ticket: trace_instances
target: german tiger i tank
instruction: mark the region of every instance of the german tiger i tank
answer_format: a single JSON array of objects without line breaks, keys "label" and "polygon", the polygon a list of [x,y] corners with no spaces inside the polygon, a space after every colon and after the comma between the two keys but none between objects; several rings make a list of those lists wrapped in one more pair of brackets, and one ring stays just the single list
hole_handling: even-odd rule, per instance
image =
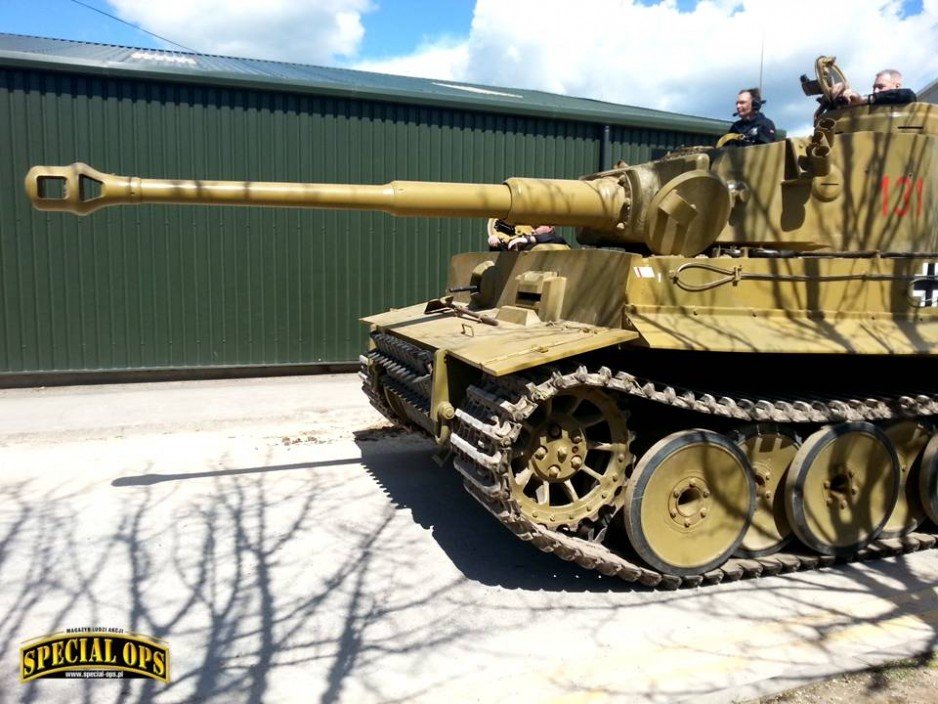
[{"label": "german tiger i tank", "polygon": [[813,135],[764,145],[684,148],[652,162],[569,180],[512,178],[499,185],[398,182],[377,186],[169,181],[109,176],[82,165],[32,168],[25,187],[37,208],[87,213],[111,203],[183,203],[373,209],[409,216],[444,215],[498,218],[510,225],[575,225],[580,248],[554,247],[460,254],[450,261],[446,296],[368,317],[372,347],[361,360],[364,391],[383,415],[429,434],[448,453],[470,494],[521,540],[604,574],[667,588],[785,572],[933,547],[937,539],[925,522],[938,520],[938,391],[935,360],[938,341],[938,111],[932,105],[837,107],[832,86],[844,77],[833,58],[821,57],[805,92],[821,94]]}]

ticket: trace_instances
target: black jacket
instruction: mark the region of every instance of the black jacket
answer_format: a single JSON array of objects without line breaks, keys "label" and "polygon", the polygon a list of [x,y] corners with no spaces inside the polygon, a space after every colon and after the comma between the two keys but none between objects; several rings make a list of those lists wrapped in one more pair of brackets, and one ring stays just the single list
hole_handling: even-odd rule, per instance
[{"label": "black jacket", "polygon": [[774,123],[760,112],[754,112],[751,117],[739,119],[731,126],[729,132],[739,134],[743,136],[741,143],[746,145],[753,144],[767,144],[775,141],[775,137],[776,129]]},{"label": "black jacket", "polygon": [[871,94],[868,98],[869,103],[873,105],[899,105],[906,104],[917,101],[917,96],[911,89],[903,88],[886,90]]}]

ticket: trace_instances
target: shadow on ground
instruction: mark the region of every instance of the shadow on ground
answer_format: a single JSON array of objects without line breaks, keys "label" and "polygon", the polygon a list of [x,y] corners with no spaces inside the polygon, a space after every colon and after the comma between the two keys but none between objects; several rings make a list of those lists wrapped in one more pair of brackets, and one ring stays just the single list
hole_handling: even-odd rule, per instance
[{"label": "shadow on ground", "polygon": [[[755,593],[750,582],[669,593],[634,591],[631,585],[582,570],[518,541],[465,492],[453,467],[436,467],[428,441],[381,436],[358,441],[367,475],[358,470],[359,457],[239,467],[220,450],[215,472],[178,467],[80,485],[6,481],[0,487],[0,648],[9,674],[22,639],[89,623],[117,626],[167,640],[174,655],[170,685],[138,680],[119,683],[42,681],[0,690],[0,701],[40,702],[52,695],[62,701],[164,701],[261,702],[294,697],[304,701],[408,701],[443,697],[453,681],[448,665],[469,654],[485,664],[505,662],[522,673],[534,666],[529,647],[516,647],[491,636],[501,632],[518,634],[513,643],[533,645],[542,623],[570,624],[570,647],[586,653],[606,653],[610,629],[627,631],[649,603],[672,610],[672,620],[693,625],[702,613],[734,622],[738,630],[682,645],[686,655],[708,657],[725,649],[729,657],[745,646],[749,631],[765,627],[762,610],[740,606]],[[756,594],[802,619],[778,628],[777,640],[812,643],[811,658],[833,661],[843,627],[877,628],[901,616],[928,627],[934,647],[934,589],[901,558],[881,562],[876,571],[857,566],[838,567],[837,589],[843,596],[876,594],[888,607],[862,615],[847,607],[817,615],[816,594],[832,589],[814,575],[798,574],[762,580]],[[637,688],[628,663],[617,663],[622,675],[608,688],[590,683],[590,694],[624,700],[686,700],[712,690],[652,692]],[[554,691],[583,694],[584,683],[569,671],[551,676]],[[643,633],[640,647],[674,648],[674,631]],[[427,570],[426,552],[436,544],[455,569]],[[746,655],[754,661],[773,658],[754,647]],[[89,496],[107,497],[96,509]]]},{"label": "shadow on ground", "polygon": [[[0,486],[0,580],[4,585],[4,608],[0,616],[0,652],[6,653],[10,668],[22,639],[89,624],[112,626],[166,640],[171,650],[171,682],[167,685],[148,680],[114,682],[38,680],[0,692],[0,701],[41,702],[68,692],[67,701],[266,701],[283,696],[285,682],[277,679],[279,669],[312,673],[302,699],[326,702],[367,698],[388,700],[381,678],[361,671],[376,672],[375,661],[390,657],[416,657],[473,635],[471,631],[448,623],[444,609],[438,619],[427,615],[426,605],[446,598],[461,579],[419,583],[406,569],[406,556],[414,553],[413,536],[394,521],[396,514],[360,473],[345,486],[346,467],[357,466],[358,458],[190,472],[150,473],[113,479],[105,491],[122,492],[93,518],[74,503],[101,483],[71,491],[34,489],[29,482]],[[425,683],[395,690],[407,700],[420,695]],[[353,691],[346,689],[352,672],[356,673]],[[350,510],[359,502],[371,509]]]},{"label": "shadow on ground", "polygon": [[416,522],[428,530],[457,569],[467,578],[485,585],[514,589],[545,591],[648,591],[645,587],[624,582],[561,560],[553,555],[547,554],[520,540],[504,527],[463,488],[461,477],[449,460],[442,468],[431,459],[436,447],[429,441],[412,441],[412,448],[401,449],[382,437],[364,439],[356,435],[364,467],[376,480],[396,507],[410,510]]}]

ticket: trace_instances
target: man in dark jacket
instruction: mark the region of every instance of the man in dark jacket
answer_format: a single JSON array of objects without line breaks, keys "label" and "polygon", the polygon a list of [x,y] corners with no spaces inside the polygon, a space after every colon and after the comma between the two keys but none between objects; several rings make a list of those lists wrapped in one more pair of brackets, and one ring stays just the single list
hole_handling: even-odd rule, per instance
[{"label": "man in dark jacket", "polygon": [[902,88],[902,74],[894,69],[884,69],[875,76],[873,84],[873,91],[866,97],[842,83],[835,84],[832,88],[832,94],[836,102],[844,102],[848,105],[901,105],[916,101],[917,97],[913,90]]},{"label": "man in dark jacket", "polygon": [[758,87],[741,90],[738,94],[736,104],[736,114],[739,118],[730,128],[729,133],[741,135],[740,139],[728,143],[740,145],[763,144],[774,142],[776,131],[774,123],[761,112],[763,101]]}]

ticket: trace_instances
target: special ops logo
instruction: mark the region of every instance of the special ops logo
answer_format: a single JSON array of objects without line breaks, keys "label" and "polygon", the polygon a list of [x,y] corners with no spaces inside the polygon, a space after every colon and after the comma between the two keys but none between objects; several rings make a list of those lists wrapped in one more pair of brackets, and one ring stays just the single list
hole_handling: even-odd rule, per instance
[{"label": "special ops logo", "polygon": [[27,682],[42,678],[71,678],[92,679],[150,678],[168,683],[170,662],[168,645],[156,639],[137,634],[126,633],[117,628],[79,628],[44,636],[28,642],[20,648],[20,662],[21,682]]}]

